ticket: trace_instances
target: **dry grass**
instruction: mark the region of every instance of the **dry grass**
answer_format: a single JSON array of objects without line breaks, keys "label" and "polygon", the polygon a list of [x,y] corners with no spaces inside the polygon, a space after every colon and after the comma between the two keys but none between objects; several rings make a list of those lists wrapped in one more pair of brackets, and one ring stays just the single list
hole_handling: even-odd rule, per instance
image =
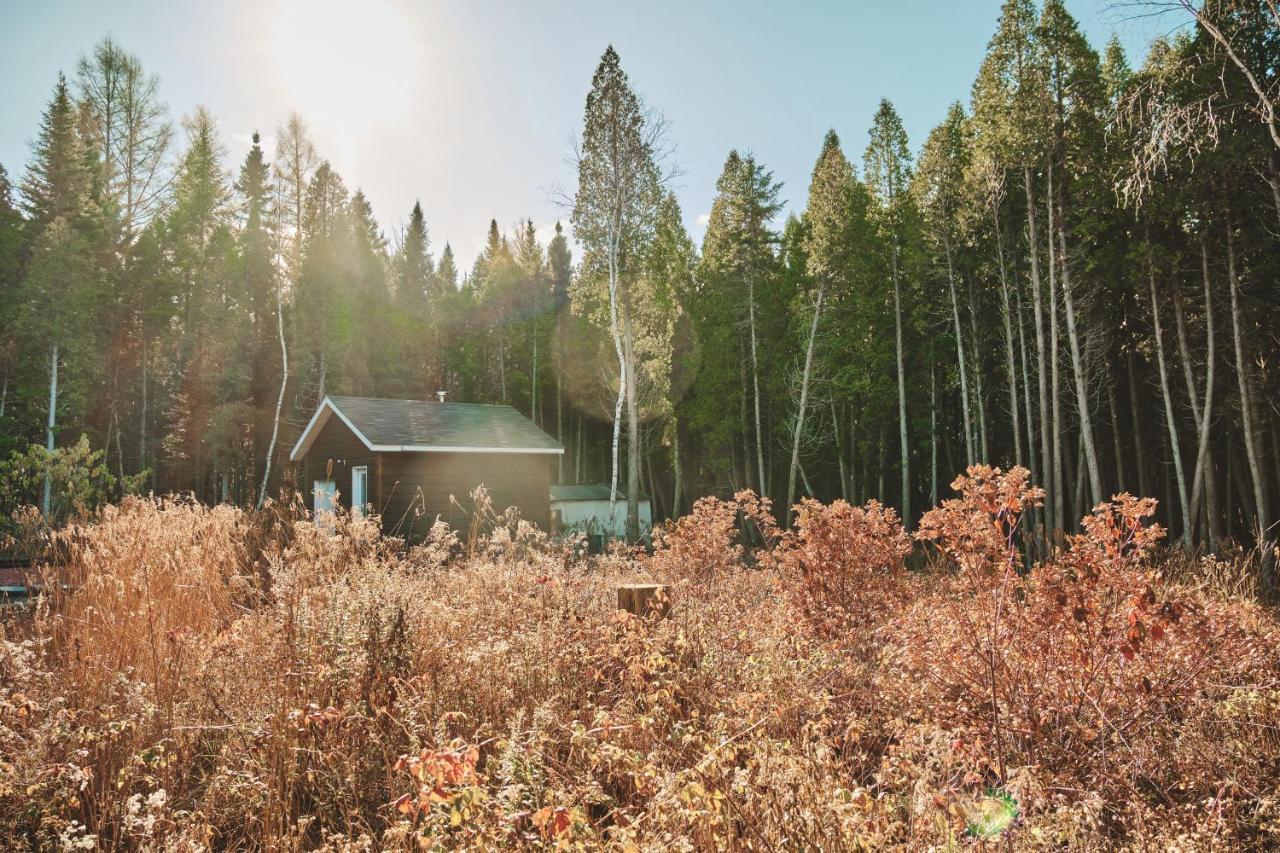
[{"label": "dry grass", "polygon": [[[9,849],[384,849],[611,846],[621,849],[877,849],[885,847],[1157,848],[1274,847],[1280,839],[1280,626],[1241,564],[1187,563],[1153,550],[1160,532],[1143,524],[1149,505],[1126,497],[1103,507],[1053,561],[1024,570],[1017,547],[1019,510],[1039,500],[1020,474],[973,468],[960,497],[924,519],[918,539],[934,556],[923,573],[903,568],[908,542],[891,510],[805,503],[791,532],[773,528],[766,505],[749,496],[699,503],[693,515],[659,535],[653,555],[624,549],[593,559],[506,516],[489,513],[462,542],[440,525],[427,542],[407,551],[361,519],[340,519],[334,532],[316,528],[293,506],[258,514],[181,502],[130,500],[59,534],[49,576],[68,582],[0,645],[0,833]],[[674,607],[668,619],[642,620],[614,610],[616,584],[650,578],[669,584]],[[757,525],[757,550],[737,543],[742,517]]]}]

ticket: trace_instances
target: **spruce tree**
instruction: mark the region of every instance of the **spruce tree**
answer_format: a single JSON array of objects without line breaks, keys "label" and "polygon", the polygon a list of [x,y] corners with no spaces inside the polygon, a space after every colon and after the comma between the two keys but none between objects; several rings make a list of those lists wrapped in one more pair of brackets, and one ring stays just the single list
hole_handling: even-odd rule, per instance
[{"label": "spruce tree", "polygon": [[908,434],[904,345],[904,315],[902,294],[904,289],[904,254],[907,250],[913,214],[908,188],[911,180],[911,166],[906,133],[899,116],[889,100],[882,100],[873,121],[865,157],[865,180],[875,202],[871,210],[888,257],[893,298],[895,331],[895,352],[898,392],[898,413],[900,444],[901,498],[903,523],[909,527],[912,523],[911,504],[910,449]]}]

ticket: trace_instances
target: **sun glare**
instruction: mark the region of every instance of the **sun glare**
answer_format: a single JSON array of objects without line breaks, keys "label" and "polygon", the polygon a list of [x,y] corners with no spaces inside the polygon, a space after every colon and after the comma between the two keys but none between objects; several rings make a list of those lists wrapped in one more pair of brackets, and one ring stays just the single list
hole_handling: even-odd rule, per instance
[{"label": "sun glare", "polygon": [[385,126],[404,119],[415,106],[415,98],[408,96],[429,74],[421,11],[399,0],[346,3],[333,0],[274,0],[264,16],[256,16],[253,26],[262,26],[264,17],[272,35],[272,79],[282,98],[312,122],[323,125]]}]

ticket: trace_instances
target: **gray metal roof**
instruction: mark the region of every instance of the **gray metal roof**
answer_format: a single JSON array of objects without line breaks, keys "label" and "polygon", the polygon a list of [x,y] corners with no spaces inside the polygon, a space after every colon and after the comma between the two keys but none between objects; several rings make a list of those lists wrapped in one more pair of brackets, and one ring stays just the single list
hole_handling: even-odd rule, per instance
[{"label": "gray metal roof", "polygon": [[481,452],[562,453],[563,449],[556,440],[510,406],[464,403],[385,399],[345,396],[328,396],[322,402],[290,455],[295,460],[305,455],[315,437],[331,417],[336,415],[374,452]]},{"label": "gray metal roof", "polygon": [[[559,484],[550,486],[551,501],[608,501],[610,497],[610,486],[606,484]],[[617,495],[617,501],[626,501],[626,493],[620,488]],[[648,500],[648,496],[642,492],[638,495],[640,500]]]}]

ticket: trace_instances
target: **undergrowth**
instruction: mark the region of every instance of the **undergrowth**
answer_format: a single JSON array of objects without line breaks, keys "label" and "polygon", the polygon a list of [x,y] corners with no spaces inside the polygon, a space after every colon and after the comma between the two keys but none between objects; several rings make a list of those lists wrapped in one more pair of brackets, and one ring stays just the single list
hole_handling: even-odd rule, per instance
[{"label": "undergrowth", "polygon": [[[0,835],[7,849],[300,849],[615,848],[619,849],[1150,848],[1274,847],[1280,840],[1280,627],[1245,565],[1162,553],[1150,503],[1123,494],[1098,507],[1050,558],[1032,565],[1023,552],[1022,516],[1042,500],[1023,472],[974,467],[954,484],[959,496],[928,513],[912,536],[887,507],[802,502],[793,529],[778,530],[767,502],[750,495],[698,501],[691,515],[656,532],[652,552],[622,548],[588,558],[577,542],[551,540],[512,514],[490,511],[462,538],[442,524],[411,549],[357,516],[317,527],[297,506],[276,504],[259,513],[182,501],[129,498],[55,534],[43,597],[26,621],[9,621],[0,650]],[[615,609],[617,585],[645,580],[665,583],[672,606],[667,618],[639,618]]]}]

